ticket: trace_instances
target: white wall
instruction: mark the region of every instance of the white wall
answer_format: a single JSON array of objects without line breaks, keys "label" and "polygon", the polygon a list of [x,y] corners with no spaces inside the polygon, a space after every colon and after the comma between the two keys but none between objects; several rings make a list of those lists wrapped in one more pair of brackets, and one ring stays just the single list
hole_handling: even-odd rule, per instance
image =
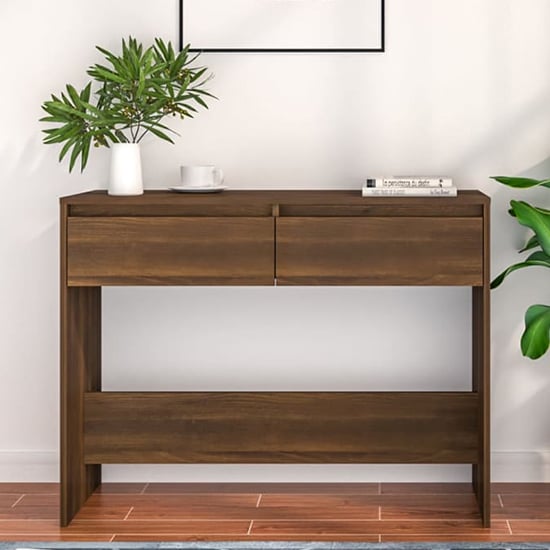
[{"label": "white wall", "polygon": [[[512,195],[549,201],[544,191],[511,193],[488,180],[494,174],[550,175],[550,50],[547,33],[550,4],[544,0],[388,0],[386,54],[291,54],[205,55],[202,60],[217,75],[210,88],[221,99],[208,111],[178,127],[183,134],[175,146],[153,141],[143,144],[143,158],[147,188],[175,185],[180,163],[215,163],[223,167],[232,188],[358,188],[366,174],[437,173],[453,175],[460,188],[479,188],[493,197],[493,274],[512,261],[525,234],[504,212]],[[466,289],[342,288],[109,288],[104,291],[105,389],[466,389],[470,357],[469,293]],[[147,42],[157,35],[176,41],[176,0],[97,0],[93,3],[2,0],[0,4],[0,50],[2,54],[0,144],[0,480],[56,479],[58,435],[58,196],[105,186],[108,151],[96,151],[85,174],[70,174],[57,163],[57,149],[41,145],[40,103],[67,83],[84,84],[86,67],[97,60],[94,44],[116,49],[122,36],[131,34]],[[518,348],[523,312],[530,303],[550,301],[546,272],[517,273],[493,295],[493,448],[496,479],[550,480],[550,358],[534,363],[522,358]],[[466,467],[347,467],[335,466],[265,466],[105,467],[105,479],[337,480],[342,479],[467,479]]]}]

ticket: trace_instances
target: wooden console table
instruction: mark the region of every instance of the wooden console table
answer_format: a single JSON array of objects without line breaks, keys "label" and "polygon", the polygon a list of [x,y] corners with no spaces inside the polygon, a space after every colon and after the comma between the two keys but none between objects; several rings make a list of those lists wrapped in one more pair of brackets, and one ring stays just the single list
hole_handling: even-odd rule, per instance
[{"label": "wooden console table", "polygon": [[[67,525],[100,482],[102,463],[402,463],[473,464],[472,480],[484,526],[490,526],[489,367],[489,198],[477,191],[460,191],[458,198],[362,198],[359,191],[227,191],[221,194],[193,195],[152,190],[139,197],[109,197],[102,190],[61,198],[61,526]],[[463,392],[101,392],[101,286],[110,285],[276,285],[456,285],[472,287],[472,391]]]}]

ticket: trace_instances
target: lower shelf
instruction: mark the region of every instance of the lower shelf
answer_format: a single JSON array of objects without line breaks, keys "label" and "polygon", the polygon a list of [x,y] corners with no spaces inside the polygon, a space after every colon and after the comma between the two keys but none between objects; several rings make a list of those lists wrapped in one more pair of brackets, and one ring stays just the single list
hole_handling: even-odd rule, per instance
[{"label": "lower shelf", "polygon": [[144,392],[90,392],[85,394],[84,413],[84,459],[86,464],[131,463],[419,463],[477,464],[480,460],[478,427],[480,414],[478,393],[472,392]]}]

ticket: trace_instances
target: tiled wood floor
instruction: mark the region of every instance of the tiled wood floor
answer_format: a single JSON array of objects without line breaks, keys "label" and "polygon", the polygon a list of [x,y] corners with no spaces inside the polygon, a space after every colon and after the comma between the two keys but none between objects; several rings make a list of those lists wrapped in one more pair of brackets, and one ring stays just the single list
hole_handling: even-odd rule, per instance
[{"label": "tiled wood floor", "polygon": [[265,484],[103,484],[89,500],[69,527],[62,529],[58,526],[58,484],[0,483],[0,540],[155,541],[210,540],[312,540],[385,542],[394,541],[550,541],[550,484],[494,484],[492,500],[493,523],[489,530],[481,527],[475,500],[469,484]]}]

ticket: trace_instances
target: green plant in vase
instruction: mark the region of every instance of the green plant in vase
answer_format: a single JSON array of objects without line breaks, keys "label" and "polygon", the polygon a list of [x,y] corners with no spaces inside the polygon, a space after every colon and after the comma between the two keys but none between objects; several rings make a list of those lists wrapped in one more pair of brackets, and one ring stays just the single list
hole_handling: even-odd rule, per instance
[{"label": "green plant in vase", "polygon": [[122,54],[115,54],[101,47],[96,47],[104,56],[106,63],[92,65],[86,72],[93,79],[80,91],[70,84],[66,84],[66,91],[43,103],[42,108],[47,114],[40,121],[56,125],[45,129],[44,143],[62,145],[59,156],[60,162],[68,155],[70,172],[80,159],[81,172],[86,167],[91,147],[113,147],[109,194],[139,194],[143,193],[139,144],[149,134],[174,144],[172,136],[178,134],[163,122],[166,117],[192,118],[198,111],[198,107],[208,108],[207,99],[215,97],[204,87],[212,76],[206,67],[192,66],[199,54],[190,55],[189,45],[177,53],[170,42],[166,43],[161,38],[156,38],[153,45],[146,48],[133,37],[122,41]]},{"label": "green plant in vase", "polygon": [[[529,228],[533,233],[525,245],[519,252],[523,253],[529,251],[530,253],[523,261],[513,264],[506,269],[492,281],[491,288],[497,288],[509,274],[517,270],[528,267],[536,266],[550,268],[550,210],[534,206],[524,201],[511,200],[509,212],[520,224]],[[547,352],[550,342],[550,305],[535,304],[529,307],[525,314],[525,328],[521,338],[521,348],[523,355],[532,359],[537,359],[541,357]],[[508,186],[521,189],[531,188],[540,186],[550,188],[550,179],[540,180],[516,177],[493,177],[497,181]]]}]

